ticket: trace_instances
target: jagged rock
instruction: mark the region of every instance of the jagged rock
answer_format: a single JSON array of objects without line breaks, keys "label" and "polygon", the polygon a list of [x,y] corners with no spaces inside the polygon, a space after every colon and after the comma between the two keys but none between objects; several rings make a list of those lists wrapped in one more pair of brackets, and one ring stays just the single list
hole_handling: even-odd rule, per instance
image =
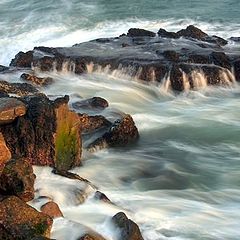
[{"label": "jagged rock", "polygon": [[120,234],[117,240],[143,240],[140,230],[137,224],[131,220],[127,218],[127,216],[122,212],[118,212],[112,219],[112,221],[114,225],[120,233]]},{"label": "jagged rock", "polygon": [[8,83],[10,82],[0,80],[0,92],[3,92],[9,94],[15,94],[19,96],[23,96],[28,95],[39,93],[39,92],[35,87],[30,84],[24,83]]},{"label": "jagged rock", "polygon": [[0,127],[0,131],[3,135],[8,147],[14,158],[24,157],[32,164],[36,165],[51,166],[66,170],[72,167],[80,165],[81,157],[81,139],[80,135],[81,131],[79,118],[77,114],[69,110],[68,105],[69,97],[67,96],[59,98],[54,101],[49,100],[45,95],[38,95],[34,96],[29,96],[21,99],[27,107],[27,114],[16,119],[13,123]]},{"label": "jagged rock", "polygon": [[53,79],[49,77],[41,78],[42,77],[37,77],[37,76],[24,73],[21,76],[22,79],[29,82],[33,83],[34,85],[41,86],[46,86],[53,83]]},{"label": "jagged rock", "polygon": [[4,98],[0,98],[0,125],[2,125],[13,122],[17,117],[22,116],[26,114],[26,108],[25,104],[21,101],[15,98],[12,98],[6,97]]},{"label": "jagged rock", "polygon": [[7,146],[6,147],[6,143],[3,136],[1,132],[0,133],[0,176],[1,174],[3,169],[7,161],[9,161],[11,158],[11,153]]},{"label": "jagged rock", "polygon": [[25,53],[23,52],[19,52],[12,61],[11,60],[10,66],[16,66],[26,68],[31,68],[33,60],[33,51],[29,51]]},{"label": "jagged rock", "polygon": [[17,240],[28,240],[40,235],[44,237],[50,237],[50,233],[53,222],[51,218],[44,214],[39,212],[15,196],[11,196],[4,199],[0,202],[0,220],[1,218],[0,225],[0,239]]},{"label": "jagged rock", "polygon": [[92,98],[80,101],[74,102],[72,105],[73,108],[76,109],[81,109],[98,110],[102,110],[108,107],[109,106],[108,101],[100,97],[94,97]]},{"label": "jagged rock", "polygon": [[19,159],[17,160],[13,160],[9,161],[6,163],[1,175],[0,176],[0,193],[3,195],[14,195],[26,202],[32,200],[34,197],[34,188],[35,174],[33,173],[33,169],[31,164],[27,161],[25,160]]},{"label": "jagged rock", "polygon": [[93,151],[97,149],[101,149],[105,147],[112,147],[123,146],[136,141],[139,137],[138,129],[137,128],[131,116],[130,115],[126,115],[120,120],[118,120],[114,122],[114,123],[108,132],[107,132],[101,137],[97,139],[87,147],[89,151]]},{"label": "jagged rock", "polygon": [[207,34],[198,28],[192,25],[190,25],[185,29],[183,29],[177,32],[177,35],[183,37],[190,37],[195,39],[202,40],[209,35],[207,35]]},{"label": "jagged rock", "polygon": [[92,116],[90,116],[86,114],[79,114],[79,119],[81,123],[82,133],[91,133],[101,128],[107,128],[111,126],[112,125],[110,121],[109,121],[104,117],[100,115]]},{"label": "jagged rock", "polygon": [[47,203],[40,207],[42,208],[40,209],[41,211],[42,212],[47,215],[51,217],[52,218],[64,217],[63,216],[63,215],[58,205],[54,202],[49,202]]},{"label": "jagged rock", "polygon": [[158,36],[165,38],[170,38],[175,39],[179,38],[178,34],[174,32],[169,32],[164,29],[160,28],[158,32]]},{"label": "jagged rock", "polygon": [[132,37],[155,37],[156,35],[155,33],[147,30],[136,28],[132,28],[128,30],[127,36]]},{"label": "jagged rock", "polygon": [[[77,44],[71,47],[59,48],[36,47],[33,51],[32,65],[39,68],[43,71],[48,71],[54,69],[60,72],[63,68],[78,74],[86,73],[90,63],[94,66],[108,67],[109,70],[121,70],[125,73],[144,81],[160,82],[166,80],[166,76],[170,76],[170,80],[174,91],[185,91],[183,76],[184,72],[179,70],[175,65],[188,65],[192,72],[187,74],[191,75],[206,65],[214,70],[209,76],[213,77],[213,73],[221,75],[220,67],[230,70],[234,64],[236,65],[235,72],[236,76],[240,75],[236,62],[239,57],[239,53],[232,53],[231,48],[222,48],[221,46],[227,44],[227,41],[217,36],[211,36],[194,26],[190,25],[185,29],[180,30],[176,33],[167,31],[161,28],[158,32],[158,36],[152,37],[154,34],[145,30],[139,29],[130,29],[128,35],[124,34],[116,38],[98,39],[83,43]],[[21,54],[16,56],[12,63],[15,66],[22,67],[21,62],[25,62],[30,59],[27,54]],[[208,84],[217,84],[220,82],[211,80]],[[194,84],[190,83],[190,88],[194,88]],[[222,77],[215,75],[216,80]],[[233,77],[229,75],[229,83]],[[176,74],[178,79],[172,79]]]}]

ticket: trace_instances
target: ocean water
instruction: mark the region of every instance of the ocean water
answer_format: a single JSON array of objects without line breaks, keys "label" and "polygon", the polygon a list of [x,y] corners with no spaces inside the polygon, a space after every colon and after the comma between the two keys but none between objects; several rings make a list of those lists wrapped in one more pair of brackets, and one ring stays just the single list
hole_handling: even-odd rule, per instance
[{"label": "ocean water", "polygon": [[[111,72],[104,69],[78,76],[68,72],[48,73],[57,81],[52,85],[43,91],[50,95],[69,94],[73,100],[79,95],[84,98],[98,96],[106,98],[111,106],[102,113],[109,119],[117,110],[132,114],[140,133],[140,140],[132,146],[122,149],[106,149],[93,154],[85,153],[83,167],[72,170],[96,185],[116,204],[112,205],[95,201],[92,196],[94,189],[83,184],[51,174],[51,169],[47,167],[35,167],[37,195],[49,196],[58,203],[65,217],[55,220],[51,238],[75,240],[84,230],[81,224],[93,228],[109,240],[116,240],[118,234],[111,224],[110,219],[116,212],[123,211],[139,225],[145,240],[188,240],[192,239],[207,240],[238,240],[240,236],[240,155],[240,86],[236,83],[226,87],[208,87],[204,85],[197,91],[188,91],[176,96],[164,86],[148,85],[126,75],[120,71]],[[126,31],[131,27],[139,27],[157,31],[160,27],[176,31],[192,23],[209,33],[223,37],[240,36],[240,19],[239,15],[240,1],[235,0],[187,1],[174,0],[138,1],[92,0],[33,1],[0,0],[0,64],[8,65],[11,59],[20,50],[26,51],[36,46],[70,46],[77,43],[100,37],[116,36]],[[83,193],[87,200],[82,204],[78,204],[81,200],[78,194]],[[17,80],[17,76],[5,75],[4,78],[12,81]],[[41,203],[34,201],[32,203],[37,209]],[[42,77],[46,73],[39,73]]]}]

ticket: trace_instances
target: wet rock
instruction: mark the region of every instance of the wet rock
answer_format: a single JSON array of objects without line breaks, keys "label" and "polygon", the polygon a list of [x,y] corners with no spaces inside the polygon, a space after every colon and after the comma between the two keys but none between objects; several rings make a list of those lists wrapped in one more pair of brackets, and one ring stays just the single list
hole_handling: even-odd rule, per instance
[{"label": "wet rock", "polygon": [[211,43],[216,44],[220,46],[224,46],[224,45],[228,44],[228,41],[220,37],[214,35],[212,36],[209,37],[209,36],[204,39],[204,41]]},{"label": "wet rock", "polygon": [[122,212],[118,212],[112,219],[112,221],[115,227],[120,231],[120,236],[119,234],[118,240],[143,240],[140,230],[137,224],[131,220],[127,218],[127,216]]},{"label": "wet rock", "polygon": [[36,236],[50,237],[50,233],[52,225],[52,219],[44,214],[37,211],[15,196],[11,196],[4,199],[0,202],[0,220],[1,218],[0,225],[0,239],[19,240],[25,240],[34,238]]},{"label": "wet rock", "polygon": [[101,149],[107,147],[113,147],[124,146],[131,143],[135,142],[139,137],[138,129],[137,128],[131,116],[130,115],[126,115],[120,120],[118,120],[114,122],[114,123],[108,132],[107,132],[101,137],[96,140],[86,148],[90,151],[94,151],[97,149]]},{"label": "wet rock", "polygon": [[231,37],[230,40],[236,42],[240,42],[240,37]]},{"label": "wet rock", "polygon": [[170,38],[175,39],[179,38],[179,35],[177,33],[173,32],[169,32],[164,29],[160,28],[158,32],[158,36],[165,38]]},{"label": "wet rock", "polygon": [[94,198],[97,200],[108,203],[112,203],[110,199],[103,193],[99,191],[96,191],[94,195]]},{"label": "wet rock", "polygon": [[9,95],[7,94],[8,93],[4,91],[0,91],[0,98],[5,97],[9,97]]},{"label": "wet rock", "polygon": [[12,98],[6,97],[4,98],[0,98],[0,125],[2,125],[13,122],[17,117],[22,116],[26,114],[26,108],[25,104],[21,101],[15,98]]},{"label": "wet rock", "polygon": [[236,81],[240,82],[240,59],[239,59],[235,61],[234,64],[234,68],[236,79]]},{"label": "wet rock", "polygon": [[63,217],[63,215],[58,205],[54,202],[49,202],[47,203],[42,206],[41,207],[41,212],[42,212],[47,215],[51,217],[52,218],[53,218]]},{"label": "wet rock", "polygon": [[23,73],[21,76],[22,79],[29,82],[33,83],[34,85],[41,86],[45,86],[49,85],[53,83],[53,79],[49,77],[41,78],[34,75],[30,75],[30,74]]},{"label": "wet rock", "polygon": [[38,95],[34,96],[28,96],[21,99],[27,107],[27,113],[23,116],[18,118],[10,124],[4,126],[0,126],[0,131],[3,135],[6,143],[14,158],[20,158],[22,157],[28,160],[33,165],[54,166],[60,169],[69,169],[75,166],[79,166],[81,159],[81,139],[80,135],[81,131],[79,118],[77,114],[69,110],[68,105],[69,98],[66,96],[62,98],[59,98],[54,101],[49,100],[45,95]]},{"label": "wet rock", "polygon": [[10,151],[6,145],[6,143],[3,136],[1,132],[0,133],[0,176],[1,174],[3,169],[7,161],[8,162],[11,158],[11,153]]},{"label": "wet rock", "polygon": [[39,92],[35,87],[30,84],[24,83],[8,83],[10,82],[0,80],[0,92],[4,92],[10,94],[15,94],[19,96],[31,95],[34,94],[39,93]]},{"label": "wet rock", "polygon": [[172,89],[176,91],[184,91],[183,74],[178,65],[173,65],[173,66],[170,73],[171,85]]},{"label": "wet rock", "polygon": [[1,65],[0,66],[0,72],[3,72],[9,70],[9,68],[5,66]]},{"label": "wet rock", "polygon": [[193,54],[188,56],[188,61],[189,63],[204,64],[210,64],[211,62],[208,56],[204,55],[197,54]]},{"label": "wet rock", "polygon": [[222,67],[231,70],[232,65],[231,64],[229,57],[223,52],[212,52],[210,55],[210,59],[214,64]]},{"label": "wet rock", "polygon": [[73,108],[76,109],[81,109],[98,110],[102,110],[108,107],[109,106],[108,102],[104,98],[98,97],[94,97],[92,98],[80,101],[74,102],[72,105]]},{"label": "wet rock", "polygon": [[[31,238],[31,240],[51,240],[51,239],[43,236],[38,236]],[[52,240],[53,240],[54,239],[52,239]]]},{"label": "wet rock", "polygon": [[29,51],[25,53],[23,52],[19,52],[12,61],[11,60],[10,66],[14,66],[24,68],[31,68],[33,60],[33,51]]},{"label": "wet rock", "polygon": [[171,61],[176,62],[178,61],[180,56],[179,55],[176,51],[171,50],[167,50],[163,52],[163,56],[168,60]]},{"label": "wet rock", "polygon": [[127,36],[132,37],[155,37],[156,35],[155,33],[147,30],[136,28],[132,28],[128,30]]},{"label": "wet rock", "polygon": [[89,233],[85,234],[76,240],[105,240],[105,238],[104,238],[100,235],[96,233]]},{"label": "wet rock", "polygon": [[93,132],[102,128],[107,128],[111,126],[112,125],[110,121],[109,121],[104,117],[100,115],[92,116],[90,116],[86,114],[79,114],[79,120],[81,124],[82,132],[84,134],[89,133],[93,133]]},{"label": "wet rock", "polygon": [[32,200],[34,197],[34,188],[35,174],[33,173],[33,169],[31,164],[27,161],[25,160],[19,159],[17,160],[13,160],[9,161],[6,163],[4,168],[0,177],[0,193],[3,195],[14,195],[26,202]]},{"label": "wet rock", "polygon": [[177,35],[181,37],[188,37],[200,40],[202,40],[209,35],[207,35],[207,34],[198,28],[192,25],[190,25],[185,29],[183,29],[177,32]]}]

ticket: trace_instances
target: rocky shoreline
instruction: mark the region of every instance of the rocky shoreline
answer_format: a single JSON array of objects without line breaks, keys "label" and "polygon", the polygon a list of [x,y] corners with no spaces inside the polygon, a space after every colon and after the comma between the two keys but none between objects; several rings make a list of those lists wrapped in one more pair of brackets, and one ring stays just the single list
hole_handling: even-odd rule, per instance
[{"label": "rocky shoreline", "polygon": [[[65,48],[36,47],[32,50],[25,53],[19,52],[11,62],[10,67],[0,66],[0,228],[1,232],[0,239],[50,239],[52,225],[55,218],[64,217],[57,204],[53,202],[49,196],[40,196],[45,198],[49,197],[49,201],[41,207],[41,211],[38,211],[26,203],[34,199],[36,191],[34,187],[35,176],[32,165],[52,167],[55,174],[82,182],[90,186],[93,190],[95,198],[108,204],[113,204],[108,197],[97,189],[90,181],[68,171],[82,165],[82,151],[94,152],[107,147],[123,147],[135,143],[140,136],[131,115],[119,111],[115,120],[105,118],[100,112],[110,105],[106,100],[100,97],[95,97],[74,102],[69,107],[69,96],[55,97],[45,95],[40,88],[53,84],[55,80],[50,77],[39,77],[37,73],[42,72],[67,70],[76,74],[82,74],[95,71],[99,68],[115,71],[119,70],[142,81],[157,83],[176,93],[192,89],[196,90],[206,85],[217,85],[230,86],[240,81],[240,52],[232,50],[228,45],[228,41],[216,36],[210,36],[194,26],[189,26],[175,33],[160,29],[157,34],[143,29],[129,29],[128,33],[115,38],[99,39]],[[121,212],[112,217],[112,223],[119,232],[119,240],[139,240],[143,239],[138,225]],[[99,233],[85,227],[85,234],[77,239],[86,239],[99,240],[104,239]],[[20,83],[15,83],[1,80],[1,75],[21,72]],[[91,110],[95,115],[88,114],[83,110]],[[235,41],[234,37],[229,41]]]}]

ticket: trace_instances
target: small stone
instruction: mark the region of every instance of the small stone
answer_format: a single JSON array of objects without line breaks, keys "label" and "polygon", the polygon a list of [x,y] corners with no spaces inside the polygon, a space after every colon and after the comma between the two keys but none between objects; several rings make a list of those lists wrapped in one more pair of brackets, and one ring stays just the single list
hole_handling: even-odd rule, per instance
[{"label": "small stone", "polygon": [[42,206],[41,207],[41,212],[42,212],[51,217],[52,218],[64,217],[63,216],[63,215],[58,205],[54,202],[49,202],[47,203]]}]

